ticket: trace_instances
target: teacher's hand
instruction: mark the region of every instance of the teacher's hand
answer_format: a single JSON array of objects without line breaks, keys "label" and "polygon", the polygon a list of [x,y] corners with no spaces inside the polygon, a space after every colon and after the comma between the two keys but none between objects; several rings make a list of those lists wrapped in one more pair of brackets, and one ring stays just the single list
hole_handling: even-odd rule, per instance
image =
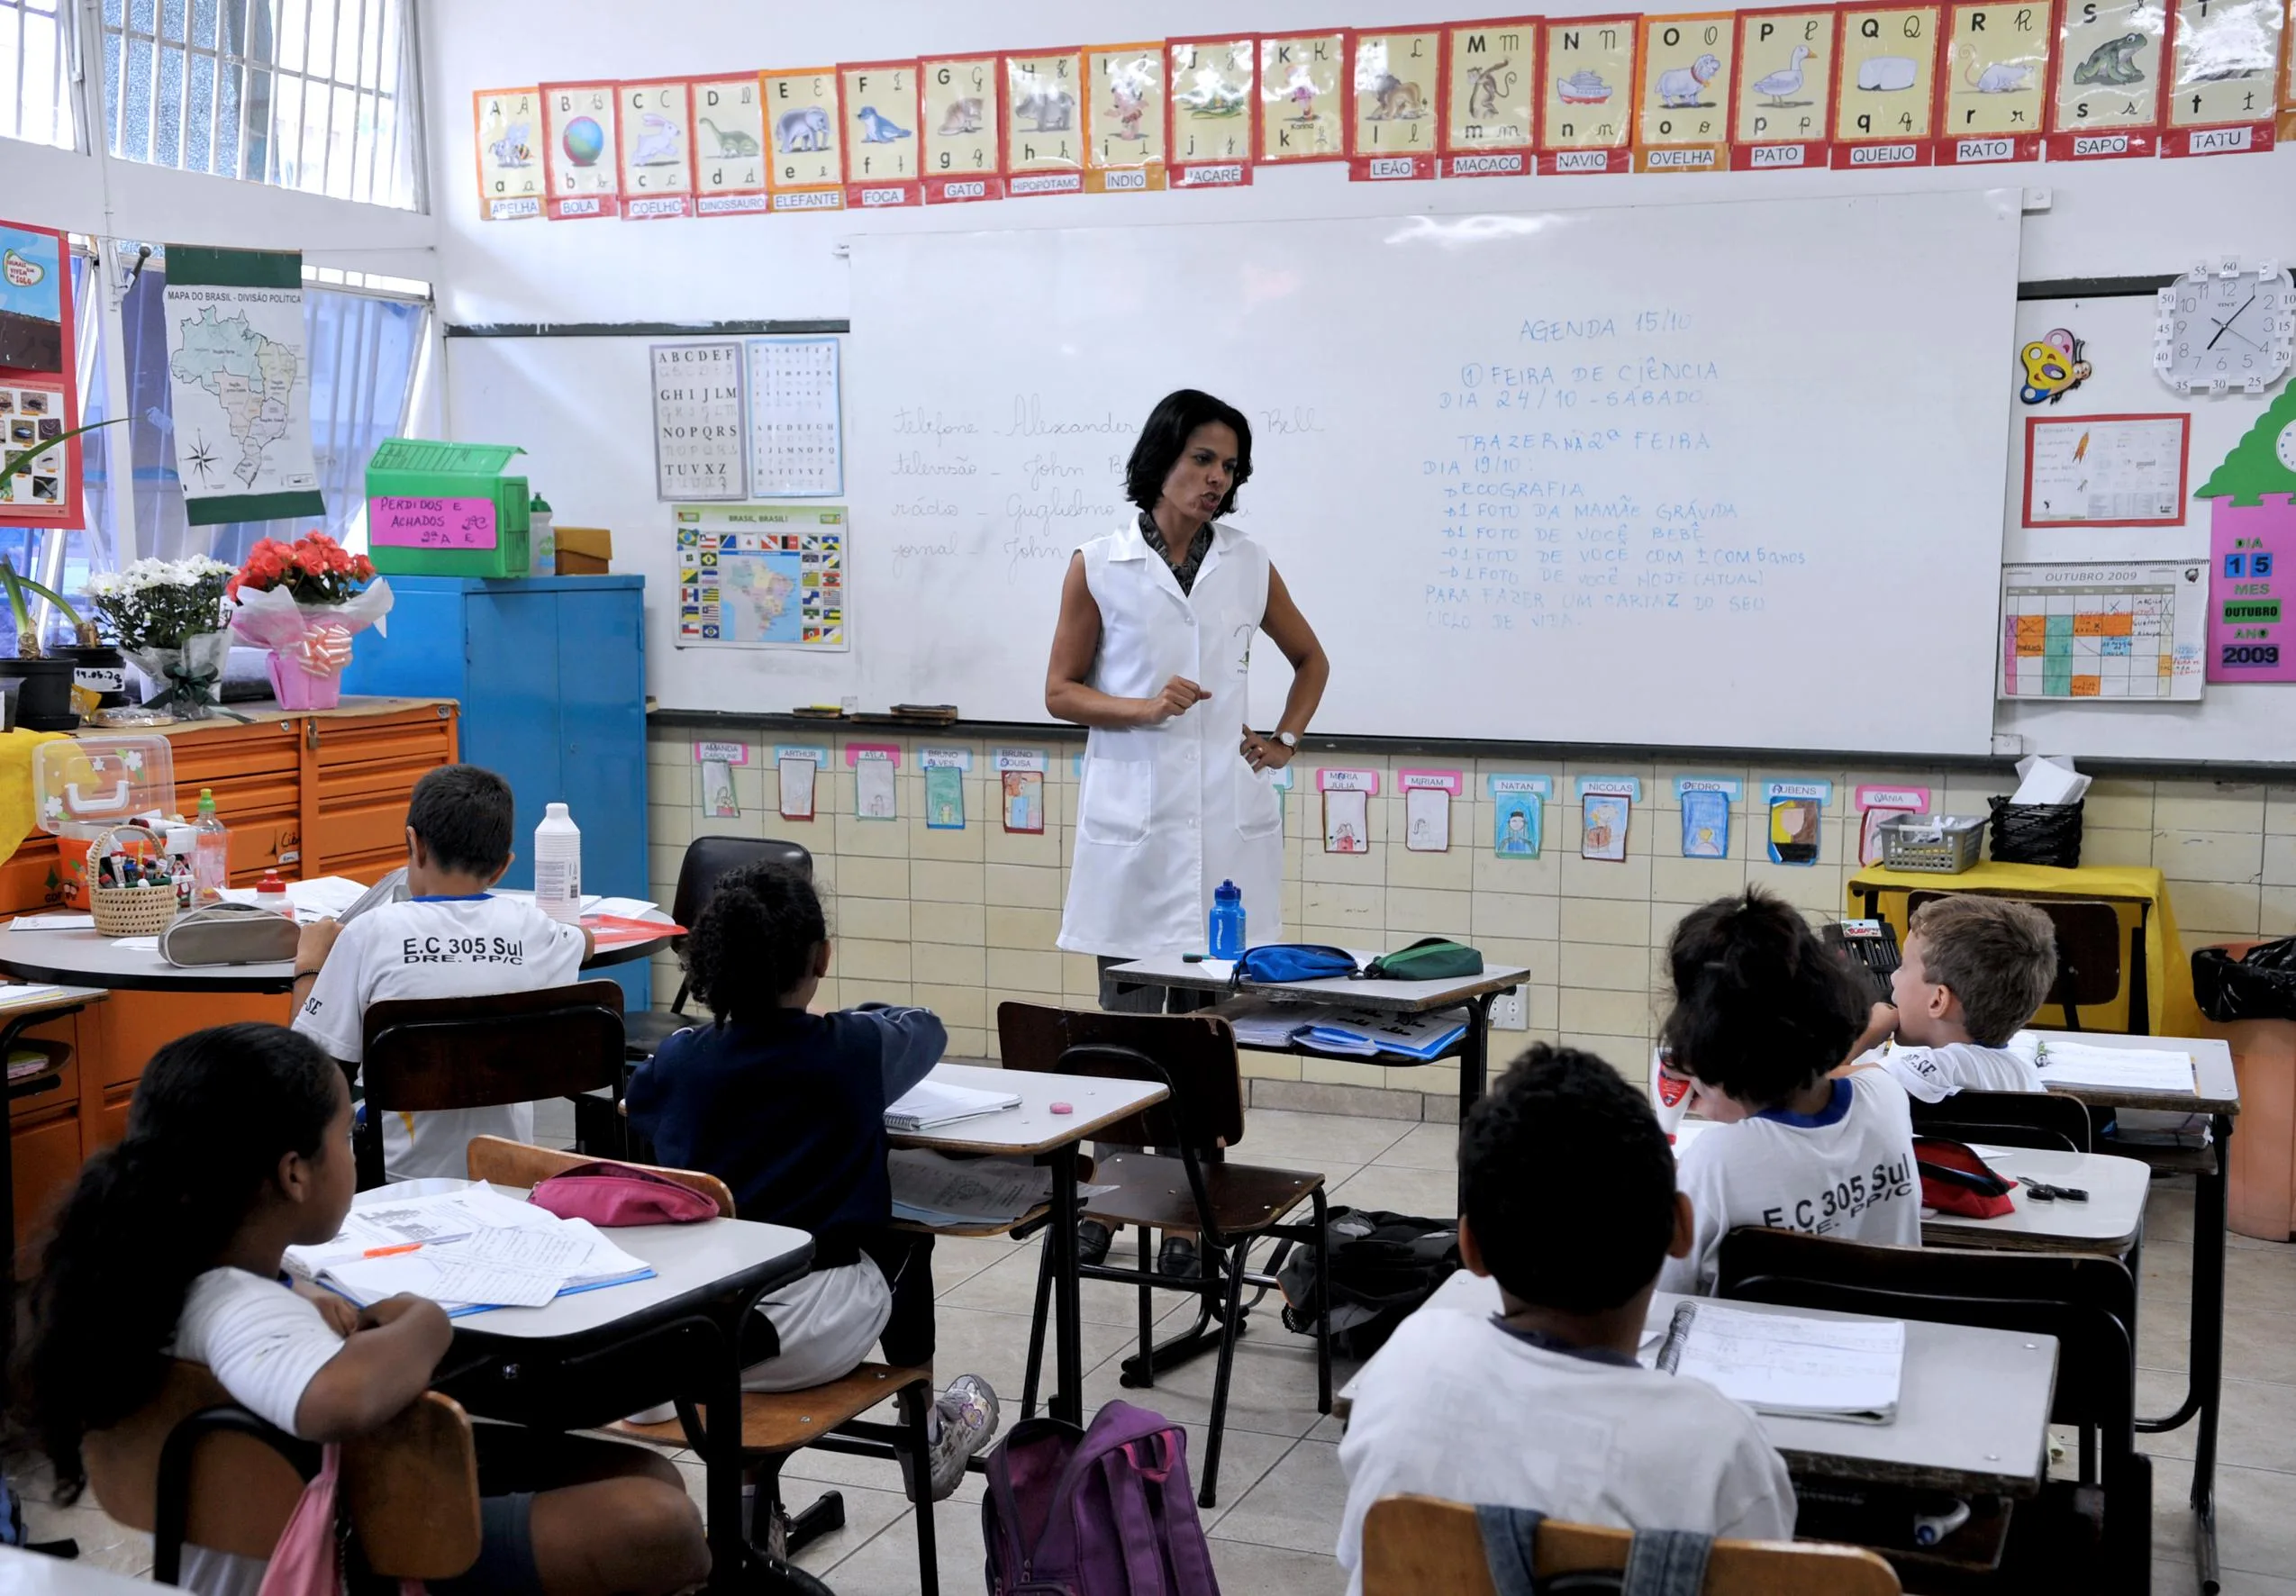
[{"label": "teacher's hand", "polygon": [[1296,750],[1271,738],[1262,738],[1247,726],[1243,729],[1239,752],[1250,767],[1257,772],[1282,769],[1290,763]]},{"label": "teacher's hand", "polygon": [[1160,725],[1183,713],[1198,703],[1209,700],[1211,694],[1198,685],[1182,676],[1174,676],[1156,696],[1139,701],[1139,724],[1142,726]]}]

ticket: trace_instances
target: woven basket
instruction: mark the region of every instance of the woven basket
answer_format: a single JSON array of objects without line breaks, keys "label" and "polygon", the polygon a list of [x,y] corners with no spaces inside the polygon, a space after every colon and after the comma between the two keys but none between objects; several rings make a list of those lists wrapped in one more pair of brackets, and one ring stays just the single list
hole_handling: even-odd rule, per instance
[{"label": "woven basket", "polygon": [[158,839],[146,828],[123,826],[105,831],[90,844],[88,857],[88,895],[94,928],[98,934],[111,938],[154,936],[166,929],[178,912],[178,895],[174,886],[104,886],[98,884],[98,863],[115,837],[123,833],[153,841],[156,854]]}]

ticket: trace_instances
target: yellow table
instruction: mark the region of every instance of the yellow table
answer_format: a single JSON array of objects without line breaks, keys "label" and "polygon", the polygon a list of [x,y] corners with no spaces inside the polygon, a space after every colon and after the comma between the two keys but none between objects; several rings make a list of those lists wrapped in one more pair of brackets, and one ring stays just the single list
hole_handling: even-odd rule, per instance
[{"label": "yellow table", "polygon": [[1869,867],[1856,872],[1847,884],[1852,909],[1868,918],[1887,918],[1903,940],[1906,895],[1918,891],[1980,893],[2005,896],[2104,901],[2115,904],[2129,939],[2121,995],[2099,1016],[2103,1029],[2119,1029],[2111,1021],[2124,1018],[2128,1032],[2175,1036],[2200,1035],[2201,1021],[2193,995],[2189,962],[2182,949],[2165,881],[2160,870],[2149,867],[2097,866],[2067,868],[1984,862],[1953,875]]}]

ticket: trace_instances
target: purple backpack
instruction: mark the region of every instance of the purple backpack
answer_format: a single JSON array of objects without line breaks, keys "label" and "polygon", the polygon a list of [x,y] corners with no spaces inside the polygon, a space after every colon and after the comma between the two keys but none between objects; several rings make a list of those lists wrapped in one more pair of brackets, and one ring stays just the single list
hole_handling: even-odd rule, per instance
[{"label": "purple backpack", "polygon": [[990,1456],[983,1519],[989,1596],[1220,1596],[1186,1467],[1184,1431],[1162,1417],[1119,1400],[1102,1407],[1087,1430],[1046,1417],[1016,1425]]}]

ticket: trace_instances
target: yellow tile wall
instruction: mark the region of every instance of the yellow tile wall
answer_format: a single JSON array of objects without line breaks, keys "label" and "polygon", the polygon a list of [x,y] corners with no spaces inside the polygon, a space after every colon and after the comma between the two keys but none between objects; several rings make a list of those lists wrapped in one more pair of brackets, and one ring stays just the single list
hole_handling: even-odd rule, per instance
[{"label": "yellow tile wall", "polygon": [[[1852,798],[1857,784],[1927,785],[1947,812],[1979,812],[2014,776],[1959,770],[1502,759],[1474,761],[1351,751],[1302,755],[1286,803],[1285,937],[1376,949],[1435,934],[1472,941],[1492,959],[1528,966],[1527,1031],[1494,1034],[1494,1061],[1538,1038],[1588,1047],[1640,1082],[1662,1004],[1663,948],[1680,915],[1697,903],[1754,883],[1816,915],[1840,913],[1857,838]],[[901,743],[897,821],[858,821],[841,734],[706,734],[748,746],[751,765],[735,771],[739,818],[704,817],[691,729],[657,726],[649,737],[652,895],[669,903],[685,844],[705,833],[787,838],[812,849],[837,945],[828,1002],[919,1002],[943,1015],[956,1056],[994,1056],[994,1008],[1007,999],[1089,1006],[1097,993],[1094,960],[1056,949],[1076,798],[1073,743],[903,737]],[[2084,813],[2085,862],[2156,866],[2165,873],[2186,948],[2240,938],[2296,934],[2296,784],[2107,777],[2092,787]],[[1783,867],[1759,857],[1761,781],[1816,778],[1834,783],[1816,866]],[[1417,855],[1391,841],[1402,819],[1393,773],[1398,768],[1464,768],[1466,793],[1453,804],[1451,852]],[[1248,1053],[1247,1071],[1271,1078],[1440,1095],[1456,1090],[1455,1066],[1403,1067]],[[1542,856],[1532,861],[1495,857],[1485,774],[1522,772],[1552,775]],[[1683,859],[1674,778],[1684,775],[1738,776],[1746,789],[1733,813],[1730,859]],[[1323,766],[1380,770],[1383,791],[1370,802],[1371,851],[1350,857],[1325,854],[1313,772]],[[999,823],[987,755],[994,746],[1041,746],[1049,756],[1045,834],[1007,836]],[[1639,775],[1625,862],[1593,862],[1578,857],[1578,775]],[[835,751],[811,822],[782,821],[772,757],[776,742],[829,744]],[[969,748],[966,830],[927,829],[918,748]],[[675,962],[663,956],[655,989],[664,1004],[677,987]]]}]

